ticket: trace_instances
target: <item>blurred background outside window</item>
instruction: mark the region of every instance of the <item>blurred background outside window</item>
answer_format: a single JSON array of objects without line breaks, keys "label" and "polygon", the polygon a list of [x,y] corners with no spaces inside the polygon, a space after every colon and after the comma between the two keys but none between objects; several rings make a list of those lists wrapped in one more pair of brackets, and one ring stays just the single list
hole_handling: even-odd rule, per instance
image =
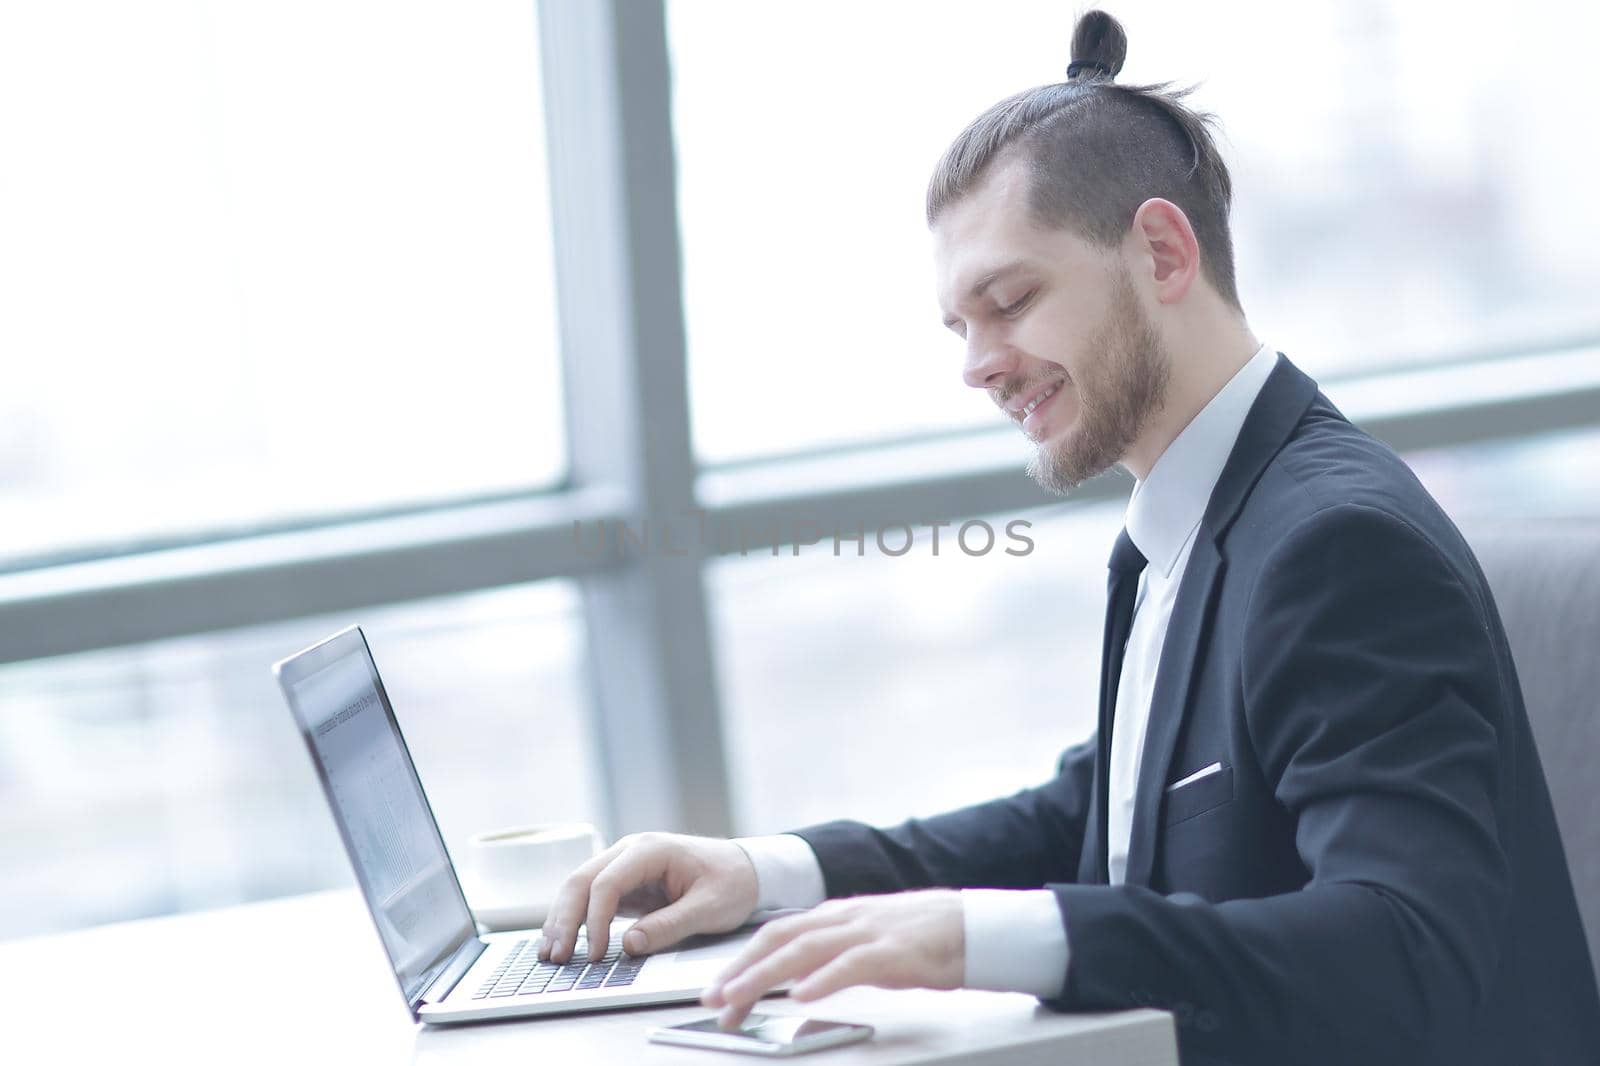
[{"label": "blurred background outside window", "polygon": [[571,586],[550,582],[363,612],[0,667],[0,840],[7,872],[0,938],[50,932],[92,923],[314,890],[351,881],[348,866],[303,744],[268,667],[355,620],[361,622],[450,851],[459,861],[468,837],[487,828],[536,820],[587,819],[594,814],[592,749],[582,710],[582,645]]},{"label": "blurred background outside window", "polygon": [[106,550],[552,484],[563,474],[564,460],[535,12],[532,3],[437,5],[351,0],[275,3],[73,0],[9,3],[0,8],[0,133],[9,161],[0,171],[0,348],[7,354],[7,385],[0,399],[0,560],[102,554]]}]

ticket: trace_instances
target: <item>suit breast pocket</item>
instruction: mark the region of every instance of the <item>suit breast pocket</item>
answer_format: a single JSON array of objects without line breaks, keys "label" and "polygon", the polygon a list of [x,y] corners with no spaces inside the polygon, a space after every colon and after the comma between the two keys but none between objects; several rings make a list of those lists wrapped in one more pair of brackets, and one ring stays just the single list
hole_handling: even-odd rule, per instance
[{"label": "suit breast pocket", "polygon": [[1197,816],[1233,800],[1234,771],[1230,765],[1218,763],[1191,774],[1168,787],[1164,795],[1162,826],[1170,826]]}]

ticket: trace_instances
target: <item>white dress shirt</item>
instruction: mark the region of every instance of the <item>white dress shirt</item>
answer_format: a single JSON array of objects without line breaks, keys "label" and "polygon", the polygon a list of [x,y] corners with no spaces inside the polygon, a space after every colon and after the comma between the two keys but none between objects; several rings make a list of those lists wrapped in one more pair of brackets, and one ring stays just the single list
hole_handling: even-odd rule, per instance
[{"label": "white dress shirt", "polygon": [[[1133,490],[1125,516],[1125,529],[1147,561],[1136,592],[1135,610],[1119,680],[1108,773],[1108,865],[1111,884],[1124,881],[1138,776],[1158,665],[1167,628],[1193,542],[1213,490],[1249,410],[1277,361],[1276,351],[1264,344],[1177,436]],[[965,944],[964,987],[1028,993],[1048,997],[1059,996],[1070,955],[1057,897],[1049,890],[962,889]],[[813,906],[826,898],[820,866],[810,846],[798,835],[780,834],[735,839],[750,857],[758,877],[758,909]]]}]

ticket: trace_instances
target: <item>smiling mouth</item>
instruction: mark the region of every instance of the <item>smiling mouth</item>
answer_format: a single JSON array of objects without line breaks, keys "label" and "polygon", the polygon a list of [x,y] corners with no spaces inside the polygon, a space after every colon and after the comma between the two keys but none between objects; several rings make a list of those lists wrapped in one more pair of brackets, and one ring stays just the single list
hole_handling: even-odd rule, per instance
[{"label": "smiling mouth", "polygon": [[1057,392],[1061,385],[1058,383],[1036,397],[1019,412],[1024,420],[1037,408]]}]

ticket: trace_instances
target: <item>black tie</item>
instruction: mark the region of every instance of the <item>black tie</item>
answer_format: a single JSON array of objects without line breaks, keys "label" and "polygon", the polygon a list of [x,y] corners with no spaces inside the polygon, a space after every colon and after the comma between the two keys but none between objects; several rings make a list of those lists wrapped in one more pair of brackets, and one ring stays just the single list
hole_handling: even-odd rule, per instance
[{"label": "black tie", "polygon": [[1101,690],[1098,743],[1099,755],[1098,795],[1099,805],[1099,845],[1096,870],[1101,878],[1107,878],[1108,788],[1110,744],[1117,693],[1126,644],[1130,632],[1139,577],[1147,562],[1124,529],[1117,538],[1108,565],[1108,598],[1102,657]]}]

